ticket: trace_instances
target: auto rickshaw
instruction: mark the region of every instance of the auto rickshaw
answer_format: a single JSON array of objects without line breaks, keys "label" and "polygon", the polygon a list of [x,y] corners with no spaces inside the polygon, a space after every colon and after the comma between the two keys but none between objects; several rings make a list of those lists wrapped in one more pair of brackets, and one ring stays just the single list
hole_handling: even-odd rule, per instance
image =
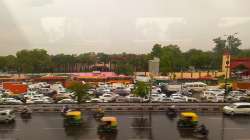
[{"label": "auto rickshaw", "polygon": [[117,131],[117,123],[118,125],[117,118],[115,117],[102,117],[100,121],[101,121],[98,127],[98,133],[116,133]]},{"label": "auto rickshaw", "polygon": [[70,111],[65,114],[64,122],[64,126],[78,126],[82,124],[82,115],[80,111]]},{"label": "auto rickshaw", "polygon": [[100,107],[98,107],[93,113],[93,117],[97,119],[102,119],[100,118],[104,117],[104,110]]},{"label": "auto rickshaw", "polygon": [[196,113],[190,112],[182,112],[180,115],[180,117],[177,123],[177,125],[179,128],[186,127],[192,127],[192,128],[197,126],[198,124],[198,115]]}]

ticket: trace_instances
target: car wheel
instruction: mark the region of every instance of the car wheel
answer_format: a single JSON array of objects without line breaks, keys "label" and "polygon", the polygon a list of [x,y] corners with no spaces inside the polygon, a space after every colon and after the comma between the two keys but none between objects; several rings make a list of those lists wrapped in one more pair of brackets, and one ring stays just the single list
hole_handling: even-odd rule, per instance
[{"label": "car wheel", "polygon": [[6,118],[5,123],[9,123],[11,121],[7,119]]}]

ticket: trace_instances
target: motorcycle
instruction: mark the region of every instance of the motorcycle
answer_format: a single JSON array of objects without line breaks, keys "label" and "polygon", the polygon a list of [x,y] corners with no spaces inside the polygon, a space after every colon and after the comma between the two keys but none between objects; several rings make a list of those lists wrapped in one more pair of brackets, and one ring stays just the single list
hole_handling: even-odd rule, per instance
[{"label": "motorcycle", "polygon": [[203,127],[199,127],[194,130],[193,133],[195,137],[202,138],[206,138],[208,136],[209,132],[209,131],[204,125]]},{"label": "motorcycle", "polygon": [[31,118],[31,116],[32,112],[30,110],[26,109],[24,110],[22,110],[21,113],[21,117],[24,118]]}]

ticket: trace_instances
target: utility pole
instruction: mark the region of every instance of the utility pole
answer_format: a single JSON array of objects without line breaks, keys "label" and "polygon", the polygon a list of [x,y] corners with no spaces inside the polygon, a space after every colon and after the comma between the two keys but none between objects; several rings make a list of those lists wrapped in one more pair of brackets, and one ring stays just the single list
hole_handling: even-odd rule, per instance
[{"label": "utility pole", "polygon": [[[228,71],[230,66],[229,65],[230,59],[229,61],[230,57],[229,59],[230,51],[228,50],[232,47],[231,46],[232,41],[230,40],[235,36],[233,35],[237,35],[239,33],[235,33],[231,35],[223,35],[227,37],[225,45],[227,53],[229,53],[227,56],[226,61],[226,66],[225,81],[225,88],[224,86],[225,90],[225,93],[224,98],[225,100],[225,96],[228,95],[228,80],[229,76],[228,78],[229,72],[230,71]],[[227,43],[228,41],[228,45]]]},{"label": "utility pole", "polygon": [[[223,35],[227,37],[225,45],[227,53],[229,53],[227,56],[226,60],[226,64],[225,68],[226,66],[225,81],[225,85],[224,89],[225,87],[224,99],[223,99],[225,103],[225,96],[228,95],[228,80],[229,70],[228,72],[229,68],[229,60],[230,62],[229,58],[230,59],[229,57],[230,53],[229,49],[231,48],[231,38],[235,36],[234,35],[235,35],[238,33],[235,33],[232,35]],[[222,129],[221,136],[221,140],[224,140],[224,131],[225,123],[224,116],[222,113]],[[228,45],[226,44],[228,41]]]}]

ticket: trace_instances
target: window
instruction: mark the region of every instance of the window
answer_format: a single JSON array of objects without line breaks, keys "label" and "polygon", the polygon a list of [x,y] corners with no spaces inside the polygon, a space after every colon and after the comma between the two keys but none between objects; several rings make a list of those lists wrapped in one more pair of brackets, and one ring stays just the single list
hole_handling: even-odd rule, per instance
[{"label": "window", "polygon": [[248,105],[241,105],[236,108],[250,108],[250,106]]},{"label": "window", "polygon": [[8,115],[5,113],[0,113],[1,117],[2,116]]}]

